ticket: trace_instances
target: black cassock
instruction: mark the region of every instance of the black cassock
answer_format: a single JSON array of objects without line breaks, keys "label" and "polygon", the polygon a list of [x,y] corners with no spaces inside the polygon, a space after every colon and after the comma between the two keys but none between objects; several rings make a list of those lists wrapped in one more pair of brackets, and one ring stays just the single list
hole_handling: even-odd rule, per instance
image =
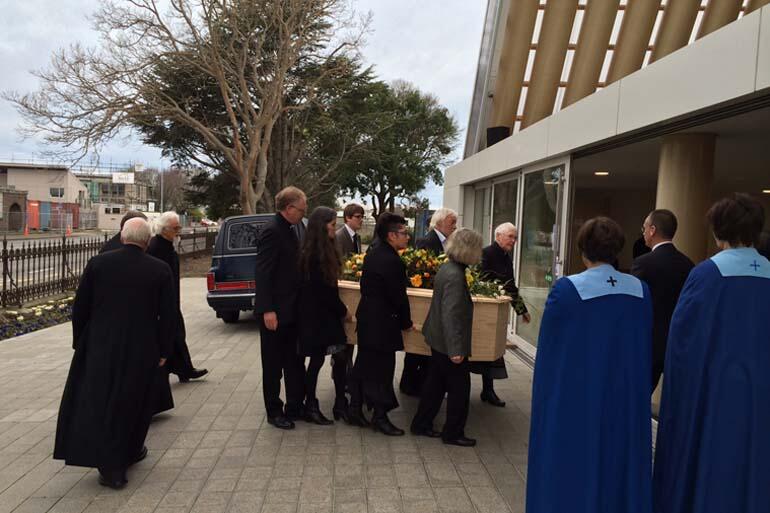
[{"label": "black cassock", "polygon": [[128,245],[121,249],[95,256],[88,262],[77,291],[73,308],[73,347],[75,351],[64,391],[58,419],[53,458],[65,460],[68,465],[114,469],[124,469],[133,461],[144,442],[156,402],[157,382],[167,376],[159,366],[159,358],[169,356],[175,320],[172,275],[168,265],[144,253],[138,246]]},{"label": "black cassock", "polygon": [[175,301],[177,312],[177,324],[175,334],[173,338],[173,351],[169,364],[169,371],[181,375],[189,374],[193,369],[190,353],[186,341],[186,332],[183,315],[181,311],[180,268],[179,257],[172,243],[158,234],[151,239],[146,253],[165,262],[171,267],[174,284]]},{"label": "black cassock", "polygon": [[[527,309],[520,295],[514,280],[514,273],[511,255],[502,249],[495,241],[492,244],[484,248],[482,252],[481,271],[485,280],[497,281],[503,285],[507,294],[512,297],[512,307],[517,315],[527,314]],[[470,371],[492,379],[504,379],[508,377],[503,356],[494,362],[471,362]]]}]

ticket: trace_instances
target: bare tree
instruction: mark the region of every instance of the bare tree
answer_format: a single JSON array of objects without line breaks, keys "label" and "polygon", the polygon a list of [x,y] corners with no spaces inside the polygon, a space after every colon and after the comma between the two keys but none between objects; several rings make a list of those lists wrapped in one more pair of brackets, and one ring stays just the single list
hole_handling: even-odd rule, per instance
[{"label": "bare tree", "polygon": [[[290,70],[302,59],[317,63],[323,71],[315,80],[321,81],[340,71],[337,66],[324,64],[347,62],[338,58],[358,45],[367,20],[357,22],[344,0],[106,0],[94,15],[94,24],[100,35],[100,47],[91,50],[78,45],[54,53],[50,68],[35,73],[42,83],[39,91],[30,94],[4,93],[4,97],[14,103],[24,119],[23,133],[42,133],[47,141],[66,148],[76,160],[98,150],[105,142],[119,135],[123,129],[159,119],[172,120],[199,134],[208,148],[218,155],[240,181],[240,203],[244,213],[252,213],[265,190],[268,173],[268,152],[276,121],[288,111],[301,110],[313,102],[314,84],[304,84],[308,94],[303,102],[286,105],[284,92],[292,87]],[[170,94],[163,79],[168,68],[192,69],[214,85],[223,109],[217,122],[196,116],[195,104],[202,99],[194,94],[181,98]]]}]

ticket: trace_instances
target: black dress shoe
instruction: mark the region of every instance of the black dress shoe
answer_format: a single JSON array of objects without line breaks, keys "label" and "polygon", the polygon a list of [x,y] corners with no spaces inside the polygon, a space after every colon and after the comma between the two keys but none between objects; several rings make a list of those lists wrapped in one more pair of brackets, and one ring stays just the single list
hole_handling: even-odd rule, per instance
[{"label": "black dress shoe", "polygon": [[418,436],[423,436],[431,438],[437,438],[441,437],[441,433],[432,429],[421,429],[411,428],[410,431],[413,435]]},{"label": "black dress shoe", "polygon": [[375,432],[380,432],[388,436],[402,436],[405,434],[404,430],[397,427],[392,424],[387,417],[381,417],[372,420],[372,427]]},{"label": "black dress shoe", "polygon": [[347,415],[345,422],[353,426],[365,427],[370,427],[371,423],[367,420],[361,408],[350,407],[348,410]]},{"label": "black dress shoe", "polygon": [[148,451],[147,447],[143,446],[141,450],[139,452],[135,457],[132,463],[137,463],[143,460],[147,457]]},{"label": "black dress shoe", "polygon": [[339,421],[341,418],[344,422],[349,423],[349,417],[348,413],[349,407],[347,399],[346,398],[341,400],[336,400],[332,411],[334,420]]},{"label": "black dress shoe", "polygon": [[476,445],[476,440],[474,439],[463,436],[452,439],[444,439],[443,442],[444,444],[453,445],[464,447],[472,447]]},{"label": "black dress shoe", "polygon": [[192,379],[197,379],[204,376],[209,373],[207,369],[199,369],[193,368],[192,371],[182,375],[179,375],[179,381],[183,383],[187,383]]},{"label": "black dress shoe", "polygon": [[506,403],[499,398],[493,390],[489,391],[482,391],[480,396],[482,401],[488,403],[493,406],[500,407],[505,407]]},{"label": "black dress shoe", "polygon": [[127,480],[123,471],[109,471],[101,469],[98,469],[99,474],[98,481],[100,485],[117,490],[122,489],[127,484]]},{"label": "black dress shoe", "polygon": [[282,415],[272,417],[268,417],[267,422],[277,428],[286,430],[290,430],[295,428],[294,422]]},{"label": "black dress shoe", "polygon": [[329,425],[333,424],[333,421],[325,417],[321,411],[318,405],[318,401],[317,400],[313,401],[309,401],[306,405],[304,409],[305,411],[304,420],[308,422],[313,423],[317,425]]}]

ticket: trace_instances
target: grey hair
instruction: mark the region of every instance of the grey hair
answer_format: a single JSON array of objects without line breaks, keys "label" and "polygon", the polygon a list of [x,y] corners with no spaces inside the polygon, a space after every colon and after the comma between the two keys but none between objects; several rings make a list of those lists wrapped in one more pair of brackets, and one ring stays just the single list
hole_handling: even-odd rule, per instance
[{"label": "grey hair", "polygon": [[502,233],[506,233],[510,231],[517,231],[516,227],[513,223],[505,222],[496,227],[494,231],[495,238]]},{"label": "grey hair", "polygon": [[135,244],[146,247],[152,235],[150,224],[142,218],[136,217],[126,221],[121,231],[121,241],[125,244]]},{"label": "grey hair", "polygon": [[161,214],[155,221],[154,226],[155,230],[154,231],[156,235],[160,234],[163,230],[169,226],[172,221],[179,222],[179,217],[177,213],[173,211],[166,211]]},{"label": "grey hair", "polygon": [[437,209],[431,217],[430,226],[431,229],[435,228],[437,224],[441,223],[447,218],[453,216],[457,218],[457,214],[454,210],[447,208],[441,208]]},{"label": "grey hair", "polygon": [[448,239],[445,252],[447,257],[459,263],[469,265],[476,265],[481,261],[483,240],[482,236],[477,232],[471,229],[465,228],[460,228],[451,234]]}]

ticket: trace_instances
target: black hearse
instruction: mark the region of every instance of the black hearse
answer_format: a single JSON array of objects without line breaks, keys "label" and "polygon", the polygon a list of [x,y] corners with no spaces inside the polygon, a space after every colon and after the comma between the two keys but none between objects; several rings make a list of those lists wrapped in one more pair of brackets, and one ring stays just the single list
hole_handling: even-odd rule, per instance
[{"label": "black hearse", "polygon": [[[207,275],[207,301],[210,307],[215,310],[217,316],[227,323],[238,322],[240,311],[252,311],[255,292],[254,272],[255,274],[258,235],[262,226],[276,214],[254,214],[229,217],[221,225],[214,247],[211,267]],[[304,234],[304,223],[299,228],[299,238],[302,239]]]},{"label": "black hearse", "polygon": [[256,215],[243,215],[230,217],[225,220],[220,228],[214,247],[211,268],[207,275],[207,299],[209,306],[215,310],[217,316],[227,323],[238,322],[240,311],[253,310],[253,301],[255,292],[254,275],[256,262],[257,238],[261,228],[274,214],[258,214]]}]

